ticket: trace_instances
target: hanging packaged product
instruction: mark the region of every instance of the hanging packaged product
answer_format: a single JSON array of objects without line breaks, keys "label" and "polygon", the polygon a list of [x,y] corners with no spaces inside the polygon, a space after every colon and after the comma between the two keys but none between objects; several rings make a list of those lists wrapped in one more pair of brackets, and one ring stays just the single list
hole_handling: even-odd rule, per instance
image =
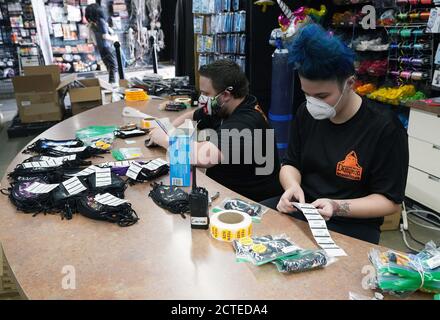
[{"label": "hanging packaged product", "polygon": [[152,199],[158,206],[171,212],[175,214],[180,214],[185,219],[184,213],[189,213],[189,195],[184,191],[180,188],[173,186],[169,186],[156,183],[151,184],[152,188],[149,195]]},{"label": "hanging packaged product", "polygon": [[261,265],[275,260],[284,257],[291,255],[297,252],[301,249],[292,242],[290,240],[285,234],[273,236],[269,235],[260,237],[247,237],[236,240],[233,241],[233,245],[236,252],[237,262],[251,262],[255,265]]},{"label": "hanging packaged product", "polygon": [[112,156],[113,156],[115,160],[120,161],[124,160],[137,159],[143,157],[143,155],[140,148],[134,147],[136,148],[121,148],[117,150],[112,150]]},{"label": "hanging packaged product", "polygon": [[336,260],[330,257],[326,254],[324,250],[301,250],[296,253],[292,255],[285,257],[280,258],[272,262],[277,266],[279,272],[291,272],[295,273],[313,270],[325,267]]},{"label": "hanging packaged product", "polygon": [[261,221],[262,217],[268,210],[268,208],[264,206],[257,203],[236,198],[225,198],[220,205],[212,209],[212,212],[218,212],[222,210],[235,210],[246,213],[251,217],[253,222],[257,222],[257,223]]},{"label": "hanging packaged product", "polygon": [[424,250],[417,254],[405,254],[390,250],[382,253],[376,249],[371,250],[368,257],[376,270],[375,277],[370,285],[374,288],[379,288],[384,292],[396,295],[406,295],[414,292],[418,290],[431,293],[440,293],[440,249],[432,240],[425,245]]},{"label": "hanging packaged product", "polygon": [[120,199],[108,193],[104,194],[90,195],[83,197],[78,201],[78,212],[82,215],[91,219],[111,222],[117,224],[122,227],[130,226],[136,223],[139,219],[136,213],[132,208],[130,204],[125,200]]}]

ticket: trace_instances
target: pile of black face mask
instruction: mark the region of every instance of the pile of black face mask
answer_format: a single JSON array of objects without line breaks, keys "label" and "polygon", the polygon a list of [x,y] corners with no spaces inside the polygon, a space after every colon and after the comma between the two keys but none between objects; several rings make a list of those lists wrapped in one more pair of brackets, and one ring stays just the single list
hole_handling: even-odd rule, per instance
[{"label": "pile of black face mask", "polygon": [[64,140],[60,140],[44,139],[44,138],[38,140],[32,144],[27,147],[23,152],[24,153],[37,153],[42,154],[48,149],[52,149],[57,146],[75,148],[84,146],[84,143],[80,140],[76,139]]},{"label": "pile of black face mask", "polygon": [[136,213],[132,208],[130,204],[126,203],[116,206],[111,206],[102,204],[97,201],[93,196],[89,195],[90,196],[83,197],[79,200],[77,209],[80,214],[91,219],[98,220],[107,221],[115,223],[122,227],[130,226],[136,223],[139,219]]},{"label": "pile of black face mask", "polygon": [[180,188],[173,186],[169,186],[161,184],[154,183],[151,185],[152,189],[149,194],[149,195],[157,205],[175,214],[181,214],[183,218],[185,218],[184,213],[189,212],[189,195],[185,191]]}]

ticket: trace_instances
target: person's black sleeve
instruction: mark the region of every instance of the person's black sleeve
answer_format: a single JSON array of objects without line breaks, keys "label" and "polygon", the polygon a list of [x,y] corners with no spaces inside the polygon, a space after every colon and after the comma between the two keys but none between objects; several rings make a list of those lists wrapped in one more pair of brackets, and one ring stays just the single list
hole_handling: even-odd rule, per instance
[{"label": "person's black sleeve", "polygon": [[282,165],[290,165],[301,171],[301,138],[299,124],[302,120],[303,111],[304,105],[300,106],[292,123],[290,130],[290,136],[287,150],[285,155],[282,161]]},{"label": "person's black sleeve", "polygon": [[213,121],[212,116],[208,115],[204,112],[203,108],[196,109],[193,115],[193,120],[197,122],[197,128],[200,130],[211,128],[213,128]]},{"label": "person's black sleeve", "polygon": [[375,156],[370,175],[369,190],[372,193],[382,194],[390,200],[398,204],[403,202],[404,198],[407,178],[409,157],[407,132],[401,126],[389,125],[384,131],[375,151]]}]

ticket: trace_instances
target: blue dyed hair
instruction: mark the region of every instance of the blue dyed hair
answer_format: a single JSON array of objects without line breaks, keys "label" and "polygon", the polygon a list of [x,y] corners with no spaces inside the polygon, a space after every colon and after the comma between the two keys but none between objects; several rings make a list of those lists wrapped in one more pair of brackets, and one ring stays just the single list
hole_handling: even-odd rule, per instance
[{"label": "blue dyed hair", "polygon": [[296,69],[301,76],[310,80],[337,80],[340,84],[355,73],[354,66],[355,53],[345,45],[341,39],[329,33],[318,24],[310,24],[301,28],[288,47],[289,51],[289,64]]}]

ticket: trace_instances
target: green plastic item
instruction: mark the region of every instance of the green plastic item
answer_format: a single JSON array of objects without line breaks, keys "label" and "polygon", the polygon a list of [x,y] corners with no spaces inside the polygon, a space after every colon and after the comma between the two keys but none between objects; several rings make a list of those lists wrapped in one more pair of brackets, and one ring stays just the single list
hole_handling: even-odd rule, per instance
[{"label": "green plastic item", "polygon": [[76,137],[82,141],[87,145],[93,145],[95,141],[101,140],[106,142],[110,144],[114,141],[114,132],[117,128],[117,126],[89,126],[76,131]]},{"label": "green plastic item", "polygon": [[440,300],[440,294],[436,294],[435,296],[434,294],[434,300]]}]

